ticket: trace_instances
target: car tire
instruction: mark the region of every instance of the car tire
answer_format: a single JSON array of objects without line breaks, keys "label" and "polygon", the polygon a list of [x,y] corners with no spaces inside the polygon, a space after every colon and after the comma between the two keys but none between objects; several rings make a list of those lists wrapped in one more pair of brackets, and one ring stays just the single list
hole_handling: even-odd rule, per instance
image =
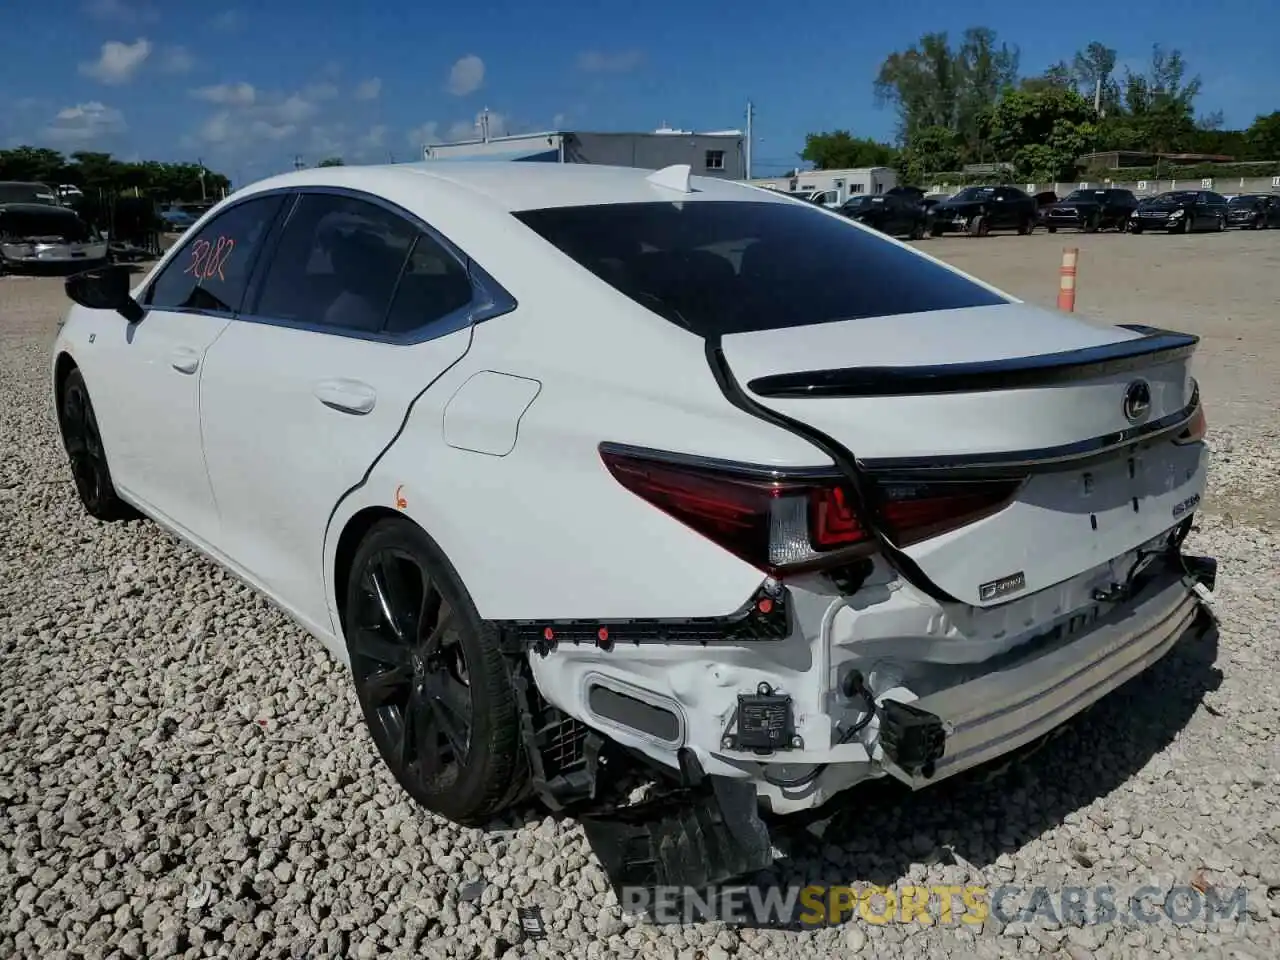
[{"label": "car tire", "polygon": [[1132,224],[1129,229],[1129,232],[1134,235],[1140,235],[1143,231],[1143,227],[1136,224]]},{"label": "car tire", "polygon": [[1052,234],[1056,234],[1058,228],[1055,226],[1049,226],[1046,228],[1048,233]]},{"label": "car tire", "polygon": [[1083,226],[1083,232],[1091,234],[1098,232],[1099,226],[1098,222],[1096,218],[1087,218]]},{"label": "car tire", "polygon": [[988,232],[986,218],[979,214],[970,218],[967,224],[967,232],[970,237],[985,237]]},{"label": "car tire", "polygon": [[102,522],[121,522],[140,518],[138,511],[119,497],[115,489],[93,406],[80,368],[71,368],[57,398],[58,425],[80,502],[89,515]]},{"label": "car tire", "polygon": [[355,552],[347,581],[343,626],[358,701],[378,753],[397,782],[420,806],[462,825],[480,825],[517,800],[529,778],[515,691],[495,625],[482,620],[456,572],[432,539],[420,527],[402,518],[388,518],[372,526]]},{"label": "car tire", "polygon": [[927,232],[923,223],[916,223],[913,227],[909,235],[909,239],[916,241],[923,240]]},{"label": "car tire", "polygon": [[1225,215],[1218,217],[1216,232],[1224,232],[1227,228],[1227,223]]},{"label": "car tire", "polygon": [[1035,230],[1035,224],[1034,220],[1028,218],[1020,221],[1018,228],[1018,234],[1024,236],[1029,235]]},{"label": "car tire", "polygon": [[939,225],[932,225],[929,230],[929,235],[934,238],[940,238],[943,233],[943,228]]}]

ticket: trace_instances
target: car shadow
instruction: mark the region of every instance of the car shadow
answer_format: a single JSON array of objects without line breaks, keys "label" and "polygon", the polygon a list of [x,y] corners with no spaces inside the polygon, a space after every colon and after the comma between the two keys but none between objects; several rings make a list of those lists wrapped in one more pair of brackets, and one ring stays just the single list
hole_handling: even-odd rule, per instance
[{"label": "car shadow", "polygon": [[[1203,632],[1187,634],[1166,656],[1034,745],[917,792],[887,778],[864,784],[803,815],[767,818],[772,841],[784,854],[763,872],[718,889],[735,893],[733,916],[717,908],[715,896],[677,906],[673,915],[648,917],[655,924],[685,923],[701,919],[720,919],[739,927],[762,929],[800,929],[802,914],[814,908],[784,895],[808,887],[870,886],[890,889],[908,882],[921,865],[950,864],[982,870],[1061,824],[1067,817],[1124,786],[1173,740],[1191,719],[1206,694],[1219,688],[1223,676],[1215,664],[1220,639],[1216,625]],[[744,916],[744,905],[772,904],[776,908],[761,916]]]}]

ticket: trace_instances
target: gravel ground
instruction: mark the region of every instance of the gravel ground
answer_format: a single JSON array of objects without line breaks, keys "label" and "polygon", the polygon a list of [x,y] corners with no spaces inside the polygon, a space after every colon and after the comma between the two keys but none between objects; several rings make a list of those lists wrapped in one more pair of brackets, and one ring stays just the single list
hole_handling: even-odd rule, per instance
[{"label": "gravel ground", "polygon": [[[878,925],[860,920],[805,932],[705,924],[663,927],[624,917],[578,825],[526,810],[487,831],[463,830],[412,807],[377,762],[344,671],[271,606],[147,522],[107,527],[86,519],[75,500],[47,401],[47,347],[63,305],[57,280],[0,280],[0,899],[0,957],[567,956],[709,960],[843,956],[951,957],[1272,957],[1280,955],[1280,691],[1275,683],[1280,565],[1277,342],[1274,275],[1280,236],[1229,234],[1196,238],[1081,237],[1081,310],[1197,331],[1207,338],[1200,371],[1212,394],[1214,462],[1209,499],[1191,546],[1220,557],[1219,639],[1182,647],[1068,727],[1065,734],[1008,771],[979,771],[911,797],[872,790],[819,832],[794,829],[778,837],[789,856],[774,871],[783,883],[1023,885],[1009,906],[1026,906],[1031,887],[1115,887],[1118,903],[1137,888],[1206,887],[1247,890],[1243,919],[1151,923],[1006,922]],[[927,241],[928,249],[1031,299],[1053,300],[1058,238]],[[516,906],[540,905],[549,937],[521,943]]]}]

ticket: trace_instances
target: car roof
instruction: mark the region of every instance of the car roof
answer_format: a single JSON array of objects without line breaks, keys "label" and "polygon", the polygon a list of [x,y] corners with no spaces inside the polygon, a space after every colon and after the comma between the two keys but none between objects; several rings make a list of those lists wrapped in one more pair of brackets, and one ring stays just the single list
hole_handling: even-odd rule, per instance
[{"label": "car roof", "polygon": [[583,164],[533,163],[502,161],[434,160],[399,164],[314,168],[280,175],[248,186],[244,192],[286,187],[329,186],[347,187],[390,198],[433,188],[467,192],[509,212],[551,207],[679,200],[689,202],[716,200],[749,201],[782,203],[787,199],[772,192],[737,182],[691,175],[689,194],[655,185],[647,180],[655,171],[638,168]]}]

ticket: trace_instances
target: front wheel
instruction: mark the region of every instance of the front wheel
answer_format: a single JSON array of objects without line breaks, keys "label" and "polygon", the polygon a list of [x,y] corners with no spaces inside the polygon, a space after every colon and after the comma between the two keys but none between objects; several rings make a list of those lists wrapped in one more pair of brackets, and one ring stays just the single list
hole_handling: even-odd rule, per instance
[{"label": "front wheel", "polygon": [[984,237],[988,235],[989,229],[987,221],[985,217],[979,214],[970,218],[967,225],[967,230],[970,237]]},{"label": "front wheel", "polygon": [[914,241],[922,240],[925,236],[926,232],[925,225],[921,222],[917,222],[912,228],[909,235],[909,238]]},{"label": "front wheel", "polygon": [[68,374],[61,391],[58,408],[58,423],[79,499],[88,515],[104,522],[115,522],[138,519],[140,514],[116,494],[96,417],[82,373],[74,367]]},{"label": "front wheel", "polygon": [[346,586],[344,629],[358,701],[378,752],[401,787],[424,808],[463,825],[480,824],[513,802],[528,781],[515,694],[495,628],[481,619],[450,563],[423,530],[406,520],[393,518],[376,523],[357,549]]}]

